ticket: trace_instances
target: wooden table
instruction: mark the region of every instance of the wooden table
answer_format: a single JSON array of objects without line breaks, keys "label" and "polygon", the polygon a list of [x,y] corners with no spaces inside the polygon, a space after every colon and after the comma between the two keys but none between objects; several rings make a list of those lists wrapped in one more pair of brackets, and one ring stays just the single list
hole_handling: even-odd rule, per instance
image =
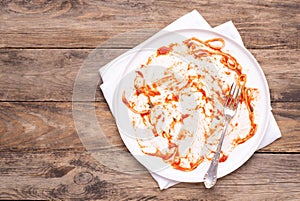
[{"label": "wooden table", "polygon": [[[105,1],[83,0],[1,0],[0,5],[0,154],[0,199],[30,199],[63,200],[67,199],[142,200],[300,200],[300,79],[299,40],[300,2],[296,0],[283,1],[211,0],[204,1],[192,0],[187,2],[178,0],[170,1],[141,1],[127,0]],[[162,28],[193,9],[197,9],[213,27],[232,19],[242,36],[245,46],[257,59],[266,75],[270,89],[273,112],[283,135],[281,139],[255,153],[241,168],[220,180],[212,190],[206,190],[202,184],[182,183],[161,192],[149,173],[134,174],[121,172],[107,166],[94,158],[81,142],[76,130],[72,113],[72,99],[74,84],[78,73],[88,55],[99,45],[103,52],[102,65],[148,38]],[[95,98],[74,100],[81,105],[83,114],[88,106],[95,108],[98,120],[111,144],[122,150],[126,150],[118,134],[114,120],[99,88],[94,90]],[[91,71],[87,79],[99,86],[100,79],[96,71]],[[99,146],[95,152],[111,154],[109,149]],[[119,164],[118,158],[111,158]]]}]

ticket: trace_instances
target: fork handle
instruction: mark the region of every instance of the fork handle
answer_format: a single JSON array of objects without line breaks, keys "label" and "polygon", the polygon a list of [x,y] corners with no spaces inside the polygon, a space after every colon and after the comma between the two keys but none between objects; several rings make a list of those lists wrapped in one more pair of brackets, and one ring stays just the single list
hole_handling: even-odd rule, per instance
[{"label": "fork handle", "polygon": [[225,126],[221,135],[217,148],[216,152],[212,160],[208,170],[204,177],[204,184],[206,188],[210,188],[214,186],[217,180],[217,173],[219,161],[221,149],[223,143],[224,137],[228,127],[229,121],[227,118],[225,121]]}]

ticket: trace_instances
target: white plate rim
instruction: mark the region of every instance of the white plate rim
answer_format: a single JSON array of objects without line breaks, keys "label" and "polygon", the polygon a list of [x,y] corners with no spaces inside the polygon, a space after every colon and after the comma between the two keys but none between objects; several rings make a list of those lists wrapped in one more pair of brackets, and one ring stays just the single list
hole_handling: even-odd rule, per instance
[{"label": "white plate rim", "polygon": [[[218,174],[218,178],[222,177],[234,171],[243,165],[254,153],[256,151],[264,136],[269,122],[270,116],[271,107],[270,102],[270,96],[268,84],[265,76],[259,64],[253,55],[243,46],[238,43],[228,36],[213,30],[196,28],[198,29],[179,29],[171,32],[167,32],[166,34],[179,33],[183,32],[194,33],[207,33],[212,35],[212,38],[215,38],[217,36],[223,38],[227,43],[229,42],[233,44],[243,51],[251,61],[255,64],[255,68],[259,73],[265,88],[266,98],[265,104],[266,110],[265,122],[258,139],[256,140],[256,144],[252,145],[252,149],[248,152],[247,156],[242,159],[238,161],[238,163],[230,166],[225,169],[227,171],[220,171],[221,167],[219,169]],[[185,178],[172,175],[166,174],[171,167],[158,171],[154,173],[164,177],[173,180],[181,182],[202,182],[204,178],[200,176],[193,178]],[[153,41],[158,40],[165,35],[161,34],[152,38],[141,45],[141,49],[147,48],[147,44],[151,43]],[[131,153],[130,143],[128,137],[120,132],[120,135],[124,143]],[[114,100],[115,98],[119,87],[117,87],[114,93]],[[114,103],[113,105],[113,111],[115,111]],[[135,158],[140,162],[138,158]],[[257,133],[254,135],[257,136]],[[127,73],[129,72],[125,72],[125,74]],[[207,166],[208,168],[208,163]]]}]

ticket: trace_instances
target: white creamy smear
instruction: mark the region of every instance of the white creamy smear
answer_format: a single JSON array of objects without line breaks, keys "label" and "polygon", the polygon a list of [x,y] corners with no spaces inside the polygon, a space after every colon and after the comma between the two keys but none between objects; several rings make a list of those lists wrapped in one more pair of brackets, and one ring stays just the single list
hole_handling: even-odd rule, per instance
[{"label": "white creamy smear", "polygon": [[[237,74],[226,67],[220,62],[220,55],[209,55],[205,53],[206,46],[197,43],[189,48],[185,43],[177,44],[172,44],[171,51],[166,54],[160,55],[155,54],[151,56],[147,63],[136,69],[135,86],[130,92],[126,91],[125,97],[136,111],[149,111],[144,115],[138,114],[128,109],[130,119],[136,131],[145,133],[136,133],[137,140],[143,153],[161,158],[166,162],[171,164],[174,168],[186,171],[192,170],[205,160],[210,160],[218,142],[218,140],[223,128],[223,106],[225,95],[229,90],[230,86],[237,78]],[[241,104],[236,115],[231,123],[223,145],[222,151],[224,155],[229,155],[232,150],[237,146],[233,141],[239,137],[243,138],[248,134],[251,127],[248,111],[245,104]],[[159,92],[159,94],[151,95],[144,95],[147,93],[136,93],[136,90],[148,86],[149,91]],[[199,58],[195,57],[199,54]]]}]

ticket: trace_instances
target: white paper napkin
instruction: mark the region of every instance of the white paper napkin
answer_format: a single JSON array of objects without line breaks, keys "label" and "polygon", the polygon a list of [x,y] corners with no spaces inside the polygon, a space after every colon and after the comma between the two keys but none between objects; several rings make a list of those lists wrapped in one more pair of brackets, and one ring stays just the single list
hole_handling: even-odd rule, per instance
[{"label": "white paper napkin", "polygon": [[[125,53],[127,56],[122,55],[106,65],[99,70],[103,83],[100,87],[109,106],[112,112],[112,105],[113,95],[114,91],[118,84],[118,82],[122,77],[125,70],[126,65],[130,60],[130,52],[133,51],[152,38],[152,37],[143,43]],[[155,37],[162,33],[166,31],[172,31],[180,29],[188,29],[199,28],[212,29],[210,25],[207,22],[195,9],[193,11],[181,17],[175,21],[153,36]],[[277,139],[281,137],[281,133],[273,115],[270,110],[270,118],[267,130],[261,143],[258,148],[258,150],[268,145]],[[232,22],[229,21],[225,23],[218,26],[213,29],[214,30],[230,37],[243,46],[243,42],[236,28]],[[174,181],[160,176],[156,174],[151,172],[151,174],[154,179],[158,184],[161,190],[166,189],[180,182]],[[115,63],[122,57],[127,59],[122,60],[122,66],[125,68],[120,68],[120,61]]]}]

